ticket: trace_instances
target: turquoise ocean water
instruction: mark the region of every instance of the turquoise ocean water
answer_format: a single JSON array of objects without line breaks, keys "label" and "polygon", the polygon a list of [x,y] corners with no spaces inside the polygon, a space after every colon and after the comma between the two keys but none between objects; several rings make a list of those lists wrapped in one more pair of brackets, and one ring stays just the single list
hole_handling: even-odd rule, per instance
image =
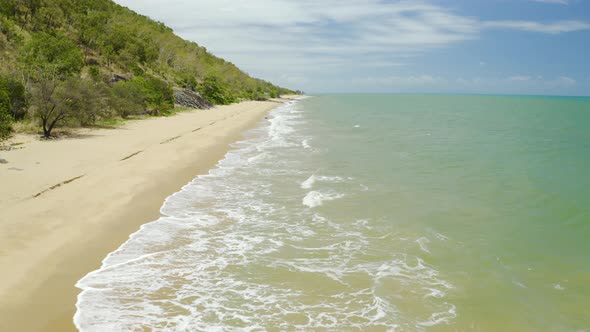
[{"label": "turquoise ocean water", "polygon": [[410,95],[328,95],[311,97],[279,107],[231,151],[208,175],[200,176],[166,201],[162,208],[163,218],[144,226],[103,262],[102,268],[87,275],[76,285],[82,289],[74,322],[83,331],[167,330],[172,331],[214,330],[453,331],[590,331],[590,98],[557,97]]}]

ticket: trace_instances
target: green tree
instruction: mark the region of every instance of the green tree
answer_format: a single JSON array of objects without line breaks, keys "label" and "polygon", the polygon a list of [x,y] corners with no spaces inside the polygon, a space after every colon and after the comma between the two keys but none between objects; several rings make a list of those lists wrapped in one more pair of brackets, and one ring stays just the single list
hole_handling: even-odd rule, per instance
[{"label": "green tree", "polygon": [[42,0],[0,0],[0,7],[3,13],[10,17],[16,18],[20,23],[25,24],[30,22],[33,18],[42,4]]},{"label": "green tree", "polygon": [[0,91],[6,92],[9,98],[12,108],[10,109],[10,113],[15,120],[21,120],[25,115],[27,103],[25,87],[20,81],[16,80],[13,76],[9,75],[0,75]]},{"label": "green tree", "polygon": [[52,35],[44,32],[33,34],[32,40],[27,43],[23,49],[22,60],[26,70],[33,74],[54,75],[61,77],[79,73],[83,65],[83,56],[81,51],[78,46],[65,36],[61,34]]},{"label": "green tree", "polygon": [[0,15],[0,33],[2,33],[6,39],[6,41],[10,42],[17,45],[22,42],[23,38],[17,27],[14,22]]},{"label": "green tree", "polygon": [[136,84],[141,87],[144,95],[147,106],[154,111],[155,114],[165,113],[174,108],[174,97],[173,90],[167,82],[150,75],[146,75],[134,78],[132,81],[133,84]]},{"label": "green tree", "polygon": [[96,48],[106,32],[106,26],[109,20],[109,15],[107,12],[99,11],[92,11],[80,17],[78,23],[79,27],[78,32],[79,40],[85,45],[89,48]]},{"label": "green tree", "polygon": [[33,24],[34,30],[40,31],[43,30],[50,31],[53,29],[63,26],[65,22],[64,13],[58,5],[52,1],[47,3],[42,8],[41,6],[33,19]]},{"label": "green tree", "polygon": [[180,73],[178,77],[176,83],[182,87],[189,90],[196,91],[197,86],[198,88],[198,83],[196,79],[194,74],[188,73]]},{"label": "green tree", "polygon": [[139,114],[145,110],[145,96],[141,86],[132,82],[119,81],[113,86],[110,92],[110,97],[108,101],[111,108],[116,111],[119,116],[126,118],[131,115]]},{"label": "green tree", "polygon": [[70,107],[68,97],[66,93],[64,93],[64,87],[60,84],[61,82],[54,78],[50,78],[48,79],[42,79],[35,83],[34,83],[32,91],[32,104],[34,108],[34,117],[39,120],[43,131],[43,136],[46,138],[50,138],[53,130],[56,126],[61,125],[68,119]]},{"label": "green tree", "polygon": [[0,141],[6,138],[10,135],[11,129],[12,118],[10,112],[12,107],[8,95],[5,91],[0,91]]},{"label": "green tree", "polygon": [[35,118],[39,120],[43,131],[43,136],[47,138],[51,137],[53,129],[59,126],[68,124],[73,125],[90,126],[96,123],[99,118],[108,116],[108,110],[106,96],[106,87],[101,83],[72,77],[64,81],[59,81],[55,79],[49,79],[41,80],[35,83],[32,92],[32,101]]},{"label": "green tree", "polygon": [[58,93],[62,100],[66,101],[64,105],[69,119],[73,121],[78,125],[85,126],[89,126],[94,125],[99,118],[107,117],[106,88],[103,83],[90,80],[75,78],[73,77],[62,83]]},{"label": "green tree", "polygon": [[236,101],[226,87],[222,84],[216,76],[208,75],[203,81],[199,87],[199,91],[202,96],[210,101],[215,104],[222,105],[230,104]]},{"label": "green tree", "polygon": [[0,14],[7,17],[14,17],[16,14],[17,9],[17,5],[16,0],[0,0]]}]

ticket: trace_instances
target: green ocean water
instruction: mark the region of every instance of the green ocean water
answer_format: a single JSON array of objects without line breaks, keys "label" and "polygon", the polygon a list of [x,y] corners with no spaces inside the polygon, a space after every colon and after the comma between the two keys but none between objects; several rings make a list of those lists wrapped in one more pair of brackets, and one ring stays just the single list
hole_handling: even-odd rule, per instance
[{"label": "green ocean water", "polygon": [[590,98],[487,96],[377,95],[320,96],[306,101],[313,133],[324,135],[316,144],[325,150],[321,157],[330,171],[351,175],[373,189],[361,198],[333,203],[332,208],[346,210],[346,214],[382,220],[384,229],[389,227],[411,238],[434,232],[444,234],[448,241],[429,240],[427,253],[411,250],[439,271],[442,277],[455,287],[448,291],[447,300],[457,305],[457,317],[449,326],[458,329],[544,330],[553,331],[590,329]]},{"label": "green ocean water", "polygon": [[198,330],[470,331],[590,331],[590,98],[428,95],[327,95],[312,97],[278,108],[230,152],[217,168],[195,180],[164,202],[162,218],[145,226],[103,262],[103,267],[78,282],[81,290],[75,324],[84,331],[149,329],[177,331]]}]

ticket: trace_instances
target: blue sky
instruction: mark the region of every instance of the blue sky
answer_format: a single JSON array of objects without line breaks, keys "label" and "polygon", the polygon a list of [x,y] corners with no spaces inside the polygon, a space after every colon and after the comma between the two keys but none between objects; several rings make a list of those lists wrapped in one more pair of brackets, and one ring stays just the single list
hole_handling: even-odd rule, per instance
[{"label": "blue sky", "polygon": [[309,92],[469,93],[590,95],[590,0],[444,0],[434,1],[350,0],[199,0],[115,0],[120,4],[165,23],[183,38],[194,41],[253,75],[280,85]]}]

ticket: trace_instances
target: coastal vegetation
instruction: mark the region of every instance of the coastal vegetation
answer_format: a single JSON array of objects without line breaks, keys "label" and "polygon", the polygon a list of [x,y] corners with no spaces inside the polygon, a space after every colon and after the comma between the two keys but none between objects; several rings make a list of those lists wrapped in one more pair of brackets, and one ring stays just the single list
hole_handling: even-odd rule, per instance
[{"label": "coastal vegetation", "polygon": [[33,124],[47,138],[52,136],[55,128],[101,125],[118,118],[167,115],[173,113],[175,105],[174,89],[183,89],[196,93],[217,105],[228,104],[244,100],[263,100],[294,92],[251,77],[233,64],[211,54],[203,46],[179,38],[165,25],[138,14],[109,0],[0,0],[0,139],[7,137],[16,123]]}]

